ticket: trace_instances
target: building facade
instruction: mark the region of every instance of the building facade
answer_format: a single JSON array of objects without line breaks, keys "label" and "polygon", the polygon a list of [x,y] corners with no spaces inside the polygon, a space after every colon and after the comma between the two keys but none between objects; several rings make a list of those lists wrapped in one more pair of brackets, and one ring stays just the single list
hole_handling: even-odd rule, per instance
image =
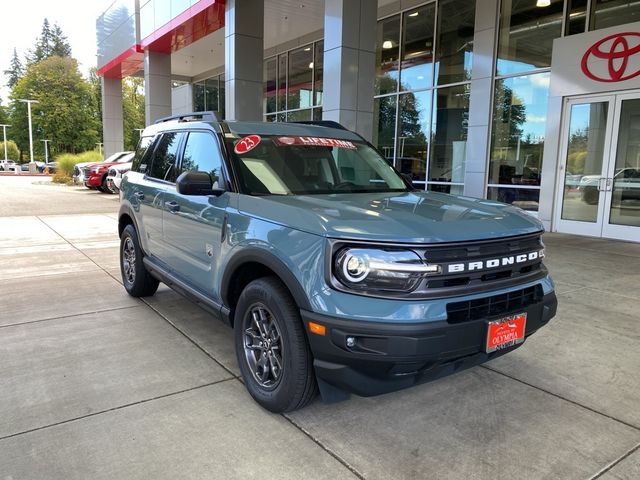
[{"label": "building facade", "polygon": [[486,198],[514,204],[539,217],[548,230],[640,241],[640,0],[238,0],[120,0],[108,6],[98,20],[98,69],[103,78],[104,143],[107,150],[122,148],[121,78],[144,74],[147,122],[172,113],[205,110],[219,111],[229,119],[276,121],[335,119],[369,139],[397,169],[411,176],[417,188]]}]

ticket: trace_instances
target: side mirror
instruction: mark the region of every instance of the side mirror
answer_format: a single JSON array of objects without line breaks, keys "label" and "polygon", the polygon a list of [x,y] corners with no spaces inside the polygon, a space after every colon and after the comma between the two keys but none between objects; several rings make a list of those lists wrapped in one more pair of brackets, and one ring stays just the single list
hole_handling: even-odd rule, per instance
[{"label": "side mirror", "polygon": [[179,194],[184,195],[206,196],[210,195],[219,196],[223,194],[225,190],[218,188],[213,188],[211,176],[207,172],[191,171],[186,171],[179,176],[176,182],[176,188]]}]

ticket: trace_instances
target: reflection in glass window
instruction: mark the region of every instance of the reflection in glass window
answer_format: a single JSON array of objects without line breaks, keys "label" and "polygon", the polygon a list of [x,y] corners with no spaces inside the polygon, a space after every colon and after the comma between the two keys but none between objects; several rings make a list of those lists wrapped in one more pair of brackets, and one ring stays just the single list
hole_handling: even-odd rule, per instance
[{"label": "reflection in glass window", "polygon": [[491,200],[496,200],[505,203],[512,204],[527,211],[537,211],[539,203],[540,190],[538,189],[506,187],[489,187],[487,193],[487,198]]},{"label": "reflection in glass window", "polygon": [[586,12],[588,0],[568,0],[568,5],[567,9],[568,15],[566,21],[566,31],[565,35],[571,35],[585,32],[587,15]]},{"label": "reflection in glass window", "polygon": [[323,83],[323,69],[324,47],[324,41],[320,41],[315,43],[314,70],[314,91],[315,89],[314,98],[314,105],[317,106],[322,105]]},{"label": "reflection in glass window", "polygon": [[263,72],[264,82],[263,88],[264,102],[264,109],[265,113],[271,113],[276,111],[276,87],[277,79],[276,58],[275,57],[265,60]]},{"label": "reflection in glass window", "polygon": [[593,16],[592,29],[600,29],[640,21],[640,1],[636,0],[591,0],[595,4]]},{"label": "reflection in glass window", "polygon": [[178,149],[182,134],[175,132],[164,133],[155,150],[151,168],[148,176],[155,178],[171,182],[175,182],[176,176],[176,162]]},{"label": "reflection in glass window", "polygon": [[428,184],[426,188],[430,191],[445,193],[455,195],[463,195],[464,191],[464,184]]},{"label": "reflection in glass window", "polygon": [[219,97],[218,80],[217,76],[205,80],[206,98],[206,106],[205,110],[212,111],[219,111],[218,101]]},{"label": "reflection in glass window", "polygon": [[413,181],[426,181],[426,169],[430,135],[431,99],[432,91],[422,91],[424,92],[407,93],[399,96],[399,110],[397,144],[398,152],[395,165],[400,172],[410,175]]},{"label": "reflection in glass window", "polygon": [[438,22],[438,46],[436,64],[436,75],[438,84],[456,83],[470,80],[471,76],[472,57],[475,17],[475,1],[461,0],[444,0],[439,3]]},{"label": "reflection in glass window", "polygon": [[286,89],[287,85],[286,83],[287,61],[287,54],[283,54],[278,56],[278,82],[277,101],[277,105],[276,107],[278,111],[285,110],[287,109],[286,100]]},{"label": "reflection in glass window", "polygon": [[374,100],[374,134],[373,143],[382,153],[385,158],[392,162],[395,156],[394,144],[395,138],[396,110],[396,96],[381,97]]},{"label": "reflection in glass window", "polygon": [[[525,186],[540,186],[547,107],[549,80],[549,72],[531,75],[516,77],[496,81],[494,95],[493,122],[489,169],[489,183]],[[504,196],[495,199],[503,200]],[[524,195],[523,191],[518,193]]]},{"label": "reflection in glass window", "polygon": [[550,0],[549,5],[533,0],[503,0],[499,38],[497,68],[498,75],[524,72],[539,68],[550,67],[553,40],[561,36],[563,13],[563,0]]},{"label": "reflection in glass window", "polygon": [[193,107],[195,111],[205,111],[205,87],[204,82],[193,83]]},{"label": "reflection in glass window", "polygon": [[434,40],[435,3],[415,10],[406,12],[403,16],[403,36],[400,90],[410,90],[428,87],[432,85],[432,71]]},{"label": "reflection in glass window", "polygon": [[468,127],[469,101],[469,84],[436,89],[432,126],[432,135],[431,152],[429,166],[429,180],[445,182],[464,182],[465,162]]},{"label": "reflection in glass window", "polygon": [[287,112],[287,121],[293,122],[300,121],[307,121],[312,120],[312,109],[305,109],[303,110],[299,110],[291,111]]},{"label": "reflection in glass window", "polygon": [[306,108],[312,106],[312,98],[313,60],[313,54],[312,45],[308,45],[299,49],[290,51],[289,54],[288,95],[288,100],[287,107],[289,110],[301,108]]},{"label": "reflection in glass window", "polygon": [[225,75],[223,74],[219,76],[219,112],[222,119],[226,118],[225,117],[225,113],[226,109],[225,104]]},{"label": "reflection in glass window", "polygon": [[181,172],[188,171],[196,171],[208,173],[211,177],[214,188],[218,187],[217,183],[221,172],[221,161],[217,144],[215,140],[211,134],[206,132],[191,132],[188,135],[183,156]]},{"label": "reflection in glass window", "polygon": [[376,94],[383,94],[397,91],[398,71],[400,28],[400,14],[378,22],[376,42],[376,79],[375,90]]}]

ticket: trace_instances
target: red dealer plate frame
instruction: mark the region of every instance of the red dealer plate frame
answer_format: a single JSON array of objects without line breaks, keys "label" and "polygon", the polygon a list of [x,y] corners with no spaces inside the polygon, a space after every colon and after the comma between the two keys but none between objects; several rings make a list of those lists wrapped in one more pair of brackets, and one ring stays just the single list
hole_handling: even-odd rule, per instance
[{"label": "red dealer plate frame", "polygon": [[485,352],[489,353],[513,346],[524,342],[525,336],[525,332],[527,313],[518,314],[487,322],[487,333],[485,347]]}]

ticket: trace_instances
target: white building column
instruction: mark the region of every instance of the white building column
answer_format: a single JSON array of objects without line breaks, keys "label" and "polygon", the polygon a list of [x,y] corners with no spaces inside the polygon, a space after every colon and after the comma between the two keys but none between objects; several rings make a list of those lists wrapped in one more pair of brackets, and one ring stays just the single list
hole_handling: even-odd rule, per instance
[{"label": "white building column", "polygon": [[325,0],[323,84],[323,119],[336,121],[351,130],[355,131],[370,141],[373,136],[373,122],[375,63],[375,39],[377,28],[377,0]]},{"label": "white building column", "polygon": [[465,165],[465,175],[464,196],[483,198],[485,193],[491,139],[489,135],[492,119],[492,100],[493,59],[495,47],[499,0],[483,0],[476,3],[472,76],[470,96],[469,117]]},{"label": "white building column", "polygon": [[103,135],[103,147],[104,157],[106,158],[114,153],[124,150],[123,119],[123,113],[122,80],[118,78],[110,78],[102,77],[101,81],[102,85],[102,113]]},{"label": "white building column", "polygon": [[162,53],[145,50],[144,55],[144,73],[145,95],[145,120],[146,126],[154,123],[157,119],[171,115],[171,55]]},{"label": "white building column", "polygon": [[263,117],[263,59],[264,43],[263,39],[264,25],[264,0],[227,0],[225,6],[225,116],[227,120],[254,121],[261,121]]}]

